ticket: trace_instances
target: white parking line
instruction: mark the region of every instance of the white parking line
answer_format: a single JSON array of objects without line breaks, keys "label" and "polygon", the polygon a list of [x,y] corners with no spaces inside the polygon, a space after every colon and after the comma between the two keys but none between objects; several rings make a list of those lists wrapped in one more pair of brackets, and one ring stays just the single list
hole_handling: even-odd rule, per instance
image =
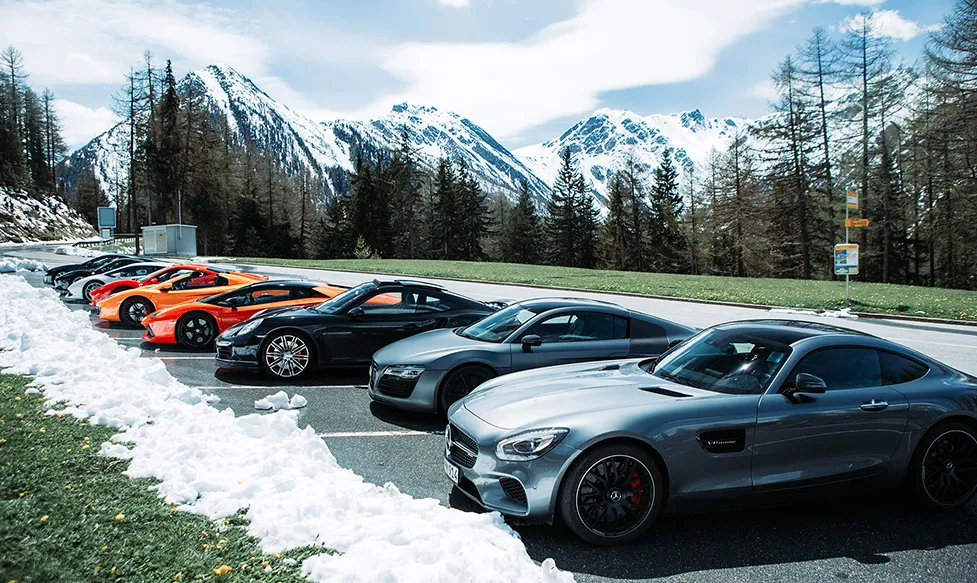
[{"label": "white parking line", "polygon": [[314,389],[366,389],[366,385],[320,385],[298,386],[266,386],[244,385],[199,386],[189,385],[192,388],[203,390],[231,390],[244,389],[267,390],[291,390]]},{"label": "white parking line", "polygon": [[442,432],[428,432],[409,430],[403,430],[399,431],[384,431],[362,432],[337,432],[317,433],[316,435],[323,438],[356,437],[394,437],[405,436],[440,435]]},{"label": "white parking line", "polygon": [[164,360],[214,360],[215,356],[175,356],[161,355],[151,352],[144,352],[143,354],[146,356],[150,356],[158,358]]}]

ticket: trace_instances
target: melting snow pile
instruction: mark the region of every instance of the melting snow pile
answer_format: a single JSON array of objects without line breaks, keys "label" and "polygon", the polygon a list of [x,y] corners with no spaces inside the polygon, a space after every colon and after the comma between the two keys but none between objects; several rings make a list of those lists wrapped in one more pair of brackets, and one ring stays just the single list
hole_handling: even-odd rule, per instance
[{"label": "melting snow pile", "polygon": [[285,391],[280,391],[272,395],[269,395],[254,402],[254,408],[260,410],[298,409],[307,406],[307,398],[297,394],[290,399]]},{"label": "melting snow pile", "polygon": [[12,257],[4,257],[0,259],[0,273],[12,273],[18,271],[44,271],[48,268],[45,265],[34,260]]},{"label": "melting snow pile", "polygon": [[52,290],[31,288],[20,276],[0,275],[0,367],[10,367],[9,372],[31,374],[51,402],[67,401],[66,413],[121,430],[116,439],[132,446],[103,444],[102,454],[131,460],[127,475],[157,478],[159,495],[182,509],[219,519],[246,508],[250,531],[270,553],[307,545],[323,545],[342,554],[313,556],[303,563],[303,571],[314,580],[354,582],[397,581],[490,581],[555,582],[572,581],[572,575],[558,571],[551,559],[538,566],[528,556],[524,545],[497,513],[473,514],[443,507],[434,499],[413,499],[390,484],[376,487],[340,465],[312,428],[298,429],[295,410],[235,417],[231,410],[217,411],[199,390],[185,386],[171,376],[159,359],[141,358],[137,349],[126,349],[90,327],[87,313],[68,310]]},{"label": "melting snow pile", "polygon": [[103,254],[103,252],[94,248],[88,248],[69,245],[63,245],[57,247],[54,252],[59,255],[90,257],[98,256]]},{"label": "melting snow pile", "polygon": [[0,188],[0,243],[9,242],[14,243],[89,238],[97,235],[95,229],[90,225],[74,210],[69,207],[59,198],[53,195],[42,195],[32,196],[22,191]]},{"label": "melting snow pile", "polygon": [[859,317],[855,314],[852,314],[850,308],[845,308],[841,310],[820,310],[804,309],[782,308],[773,308],[769,310],[772,313],[801,315],[825,317],[829,318],[852,319],[856,319]]}]

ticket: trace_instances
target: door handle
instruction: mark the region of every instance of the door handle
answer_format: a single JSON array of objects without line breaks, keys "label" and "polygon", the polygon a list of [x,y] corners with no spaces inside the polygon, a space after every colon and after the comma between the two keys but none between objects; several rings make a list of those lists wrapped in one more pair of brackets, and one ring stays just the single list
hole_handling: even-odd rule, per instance
[{"label": "door handle", "polygon": [[859,407],[864,411],[882,411],[888,407],[888,403],[883,400],[873,399],[864,403]]}]

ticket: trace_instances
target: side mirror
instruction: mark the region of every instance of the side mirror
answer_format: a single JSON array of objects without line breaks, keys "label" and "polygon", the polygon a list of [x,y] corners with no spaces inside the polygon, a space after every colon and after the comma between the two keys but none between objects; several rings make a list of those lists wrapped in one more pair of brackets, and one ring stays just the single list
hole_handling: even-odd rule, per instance
[{"label": "side mirror", "polygon": [[799,400],[804,398],[811,399],[811,395],[825,393],[827,386],[824,380],[817,376],[806,373],[800,373],[795,377],[794,386],[784,395],[793,400]]},{"label": "side mirror", "polygon": [[164,293],[165,293],[169,292],[172,288],[172,284],[165,284],[161,286],[160,286],[159,290]]},{"label": "side mirror", "polygon": [[683,343],[685,341],[676,339],[668,343],[667,348],[670,349]]},{"label": "side mirror", "polygon": [[540,336],[533,334],[522,337],[521,341],[524,352],[530,352],[532,347],[536,347],[541,346],[542,340]]},{"label": "side mirror", "polygon": [[350,319],[355,319],[364,316],[364,311],[362,307],[354,307],[347,312],[347,317]]}]

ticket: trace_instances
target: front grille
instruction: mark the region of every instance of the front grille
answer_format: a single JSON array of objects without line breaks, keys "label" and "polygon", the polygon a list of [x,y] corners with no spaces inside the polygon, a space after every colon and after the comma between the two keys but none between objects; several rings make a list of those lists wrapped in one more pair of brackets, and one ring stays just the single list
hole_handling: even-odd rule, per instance
[{"label": "front grille", "polygon": [[233,352],[231,346],[219,346],[217,349],[217,358],[224,360],[231,360]]},{"label": "front grille", "polygon": [[376,362],[372,360],[369,372],[368,385],[370,388],[374,388],[377,380],[377,376],[379,368]]},{"label": "front grille", "polygon": [[466,468],[470,468],[474,467],[476,461],[478,449],[476,441],[453,425],[449,425],[448,438],[448,453],[451,460]]},{"label": "front grille", "polygon": [[380,376],[377,386],[378,391],[386,395],[398,398],[406,398],[411,395],[417,383],[417,379],[404,379],[388,375]]},{"label": "front grille", "polygon": [[150,338],[154,338],[155,336],[151,325],[147,325],[146,328],[148,337]]},{"label": "front grille", "polygon": [[512,500],[520,504],[525,505],[527,504],[527,498],[525,490],[519,481],[513,478],[507,477],[502,477],[499,481],[505,495]]}]

